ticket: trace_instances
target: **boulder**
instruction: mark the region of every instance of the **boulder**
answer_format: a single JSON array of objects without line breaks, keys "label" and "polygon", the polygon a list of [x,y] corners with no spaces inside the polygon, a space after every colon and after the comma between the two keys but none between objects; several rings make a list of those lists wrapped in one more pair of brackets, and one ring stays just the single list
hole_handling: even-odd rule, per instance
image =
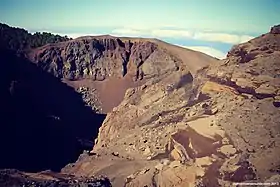
[{"label": "boulder", "polygon": [[236,156],[229,159],[225,161],[219,170],[223,177],[223,180],[234,182],[241,182],[249,180],[253,180],[256,179],[256,175],[254,166],[248,161],[248,157],[247,156],[237,155]]},{"label": "boulder", "polygon": [[235,149],[233,145],[224,145],[218,149],[218,151],[228,157],[233,156],[235,153],[236,155],[237,150]]},{"label": "boulder", "polygon": [[260,85],[260,87],[259,87],[255,90],[257,94],[261,95],[265,95],[272,96],[276,94],[277,89],[273,86],[267,83]]},{"label": "boulder", "polygon": [[179,187],[194,186],[195,183],[197,178],[205,175],[205,171],[201,168],[193,166],[187,167],[183,165],[179,165],[178,167],[169,168],[161,171],[159,173],[155,178],[156,183],[157,185],[156,186],[166,187],[173,186]]},{"label": "boulder", "polygon": [[208,81],[203,85],[201,90],[202,94],[210,95],[214,95],[221,92],[233,94],[238,94],[238,93],[234,88],[224,85],[214,82]]},{"label": "boulder", "polygon": [[211,164],[216,160],[208,156],[205,157],[198,158],[195,160],[195,164],[200,167],[207,167],[211,165]]},{"label": "boulder", "polygon": [[270,31],[271,34],[280,34],[280,25],[276,25],[272,27]]},{"label": "boulder", "polygon": [[191,129],[196,133],[203,137],[208,138],[214,141],[215,142],[220,140],[225,137],[225,131],[223,130],[219,127],[215,125],[211,125],[212,120],[214,120],[214,117],[210,116],[212,117],[205,118],[201,118],[194,121],[189,122],[188,124],[190,128]]},{"label": "boulder", "polygon": [[[188,129],[184,130],[180,130],[173,134],[172,133],[171,140],[173,144],[174,144],[171,151],[170,155],[174,160],[187,161],[189,159],[195,159],[201,157],[208,156],[215,152],[217,148],[221,147],[221,142],[223,135],[224,137],[224,132],[217,130],[216,132],[208,129],[204,130],[205,126],[199,127],[201,125],[193,125],[192,123],[193,127],[189,125]],[[184,158],[180,157],[184,156]]]}]

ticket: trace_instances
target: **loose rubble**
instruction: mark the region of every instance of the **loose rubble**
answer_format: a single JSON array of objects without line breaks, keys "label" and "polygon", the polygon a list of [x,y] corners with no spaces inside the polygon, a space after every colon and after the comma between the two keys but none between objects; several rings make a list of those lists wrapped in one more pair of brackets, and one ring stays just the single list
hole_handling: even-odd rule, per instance
[{"label": "loose rubble", "polygon": [[102,113],[101,103],[99,101],[97,95],[96,89],[92,89],[85,87],[79,87],[77,90],[78,93],[82,94],[82,98],[83,100],[86,104],[86,106],[91,107],[92,110],[97,113]]}]

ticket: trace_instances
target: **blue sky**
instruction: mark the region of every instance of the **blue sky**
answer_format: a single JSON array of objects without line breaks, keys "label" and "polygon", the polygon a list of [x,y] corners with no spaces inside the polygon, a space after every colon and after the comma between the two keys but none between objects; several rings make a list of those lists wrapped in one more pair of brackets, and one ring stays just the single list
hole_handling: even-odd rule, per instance
[{"label": "blue sky", "polygon": [[268,31],[272,25],[280,24],[280,0],[0,0],[0,22],[8,24],[12,26],[23,27],[31,32],[38,31],[47,31],[55,33],[66,34],[73,37],[84,35],[110,34],[118,36],[127,36],[150,37],[162,39],[168,42],[198,50],[222,58],[232,45],[247,41],[252,38]]}]

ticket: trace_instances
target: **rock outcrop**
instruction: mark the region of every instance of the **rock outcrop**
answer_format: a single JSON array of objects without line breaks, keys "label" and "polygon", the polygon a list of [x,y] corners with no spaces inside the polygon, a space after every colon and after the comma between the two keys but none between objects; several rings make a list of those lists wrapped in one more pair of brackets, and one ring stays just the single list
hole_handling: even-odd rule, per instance
[{"label": "rock outcrop", "polygon": [[0,183],[1,187],[8,187],[15,186],[13,187],[26,186],[34,186],[47,187],[51,186],[62,187],[81,187],[79,186],[88,187],[110,187],[112,186],[108,178],[102,176],[98,177],[93,177],[85,178],[77,177],[69,175],[62,174],[58,174],[47,171],[34,174],[35,173],[25,173],[15,170],[0,170]]},{"label": "rock outcrop", "polygon": [[89,99],[93,100],[98,99],[91,105],[96,106],[105,113],[109,112],[123,100],[124,94],[127,89],[142,85],[149,81],[156,82],[175,72],[181,73],[189,70],[193,75],[200,69],[207,66],[211,63],[216,63],[217,60],[204,54],[171,45],[155,39],[119,38],[107,35],[104,36],[90,37],[83,37],[73,40],[56,44],[51,44],[29,51],[28,58],[43,70],[48,72],[57,77],[63,79],[68,84],[76,89],[80,88],[82,83],[84,87],[96,89],[95,96]]},{"label": "rock outcrop", "polygon": [[[173,71],[178,68],[179,62],[174,58],[165,52],[155,43],[148,41],[143,41],[123,40],[109,36],[102,37],[90,38],[84,39],[82,38],[63,43],[56,45],[51,44],[38,49],[37,49],[31,53],[32,59],[34,61],[42,68],[47,71],[60,78],[66,78],[72,80],[87,78],[100,81],[104,80],[109,77],[122,77],[127,74],[131,74],[135,80],[142,79],[144,75],[152,77],[157,76],[168,71]],[[166,63],[160,65],[161,68],[157,67],[159,61]]]},{"label": "rock outcrop", "polygon": [[[276,25],[270,32],[247,42],[233,47],[229,52],[226,59],[220,61],[203,54],[171,45],[154,39],[117,38],[112,36],[84,37],[69,41],[56,44],[52,44],[30,51],[27,56],[39,67],[50,74],[61,79],[70,86],[74,87],[79,94],[90,114],[97,110],[108,114],[103,122],[95,141],[95,145],[91,151],[84,151],[75,163],[71,163],[62,169],[60,174],[73,175],[73,179],[66,179],[71,185],[78,175],[90,180],[92,176],[107,175],[113,186],[205,186],[209,187],[224,186],[232,186],[233,182],[260,182],[271,181],[279,175],[280,155],[280,114],[279,110],[280,86],[280,36]],[[66,113],[57,110],[46,110],[53,121],[62,121],[74,123],[79,126],[85,125],[89,130],[78,135],[85,137],[91,136],[90,128],[94,123],[90,120],[82,120],[84,116],[73,112],[71,107],[65,107]],[[18,82],[10,79],[6,91],[12,95],[18,91]],[[108,103],[119,100],[104,110],[104,101]],[[90,141],[79,140],[85,144],[93,144]],[[27,73],[27,80],[32,82],[37,79],[28,78]],[[86,181],[81,180],[81,184],[87,185]],[[79,129],[73,128],[74,133]],[[46,101],[44,106],[50,104]]]},{"label": "rock outcrop", "polygon": [[[91,152],[94,156],[90,156],[82,161],[75,163],[74,167],[66,167],[64,172],[83,174],[87,170],[87,174],[103,173],[114,179],[111,183],[120,185],[133,186],[231,186],[233,182],[263,182],[277,173],[276,167],[280,164],[279,156],[280,141],[279,132],[280,114],[277,105],[280,86],[279,78],[280,40],[279,35],[269,33],[245,43],[233,47],[226,60],[222,60],[196,72],[189,71],[179,74],[175,72],[157,81],[149,81],[141,86],[127,90],[123,101],[108,114],[100,129],[96,144]],[[120,176],[115,175],[110,168],[116,168]],[[96,170],[88,170],[92,165]],[[190,77],[185,79],[182,84],[182,77]],[[138,165],[131,169],[131,164]],[[123,163],[121,168],[118,163]],[[109,158],[110,164],[106,163]]]},{"label": "rock outcrop", "polygon": [[271,34],[280,34],[280,25],[276,25],[272,27],[270,31]]}]

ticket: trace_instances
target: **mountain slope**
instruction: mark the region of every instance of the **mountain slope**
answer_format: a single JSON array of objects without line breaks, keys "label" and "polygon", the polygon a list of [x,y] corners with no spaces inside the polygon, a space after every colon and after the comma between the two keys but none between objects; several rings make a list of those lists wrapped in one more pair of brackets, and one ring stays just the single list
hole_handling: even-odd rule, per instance
[{"label": "mountain slope", "polygon": [[[120,186],[186,186],[190,185],[205,186],[231,186],[233,182],[264,182],[279,179],[280,121],[279,103],[280,85],[279,69],[280,53],[279,33],[270,32],[248,42],[233,47],[225,60],[210,64],[208,68],[201,69],[195,74],[186,73],[184,79],[177,78],[177,72],[158,81],[127,90],[123,101],[109,113],[99,130],[99,134],[92,152],[93,156],[85,156],[75,164],[64,168],[63,172],[87,176],[94,174],[106,174],[112,181],[113,185]],[[174,85],[168,85],[170,79]]]},{"label": "mountain slope", "polygon": [[[155,39],[129,38],[118,38],[107,35],[95,37],[83,37],[73,40],[49,44],[33,49],[24,50],[18,54],[5,48],[0,51],[0,60],[5,70],[1,75],[1,107],[1,146],[4,159],[0,160],[1,168],[13,168],[35,171],[46,169],[58,170],[68,163],[57,176],[66,176],[56,180],[72,182],[72,175],[84,177],[89,180],[91,176],[107,175],[113,186],[203,186],[211,187],[222,186],[232,186],[232,182],[262,182],[279,180],[280,121],[280,26],[275,26],[269,32],[246,43],[234,46],[229,52],[226,60],[218,60],[201,53],[171,45]],[[18,176],[17,180],[23,180],[20,172],[3,171],[6,178]],[[84,151],[74,163],[81,150],[93,147],[91,152]],[[31,181],[35,175],[46,177],[44,173],[31,174]],[[45,172],[49,175],[56,175],[52,172]]]},{"label": "mountain slope", "polygon": [[[23,29],[11,28],[4,24],[1,34],[0,59],[2,67],[5,71],[1,75],[1,112],[1,146],[2,154],[0,162],[0,168],[14,168],[34,172],[50,169],[57,172],[66,164],[75,161],[83,149],[87,149],[93,145],[93,140],[97,135],[97,130],[106,115],[102,114],[96,114],[91,105],[98,103],[105,109],[102,113],[110,111],[121,102],[127,89],[145,84],[151,85],[164,79],[167,85],[173,83],[175,79],[181,81],[178,87],[184,85],[184,80],[192,81],[192,76],[187,65],[190,61],[184,61],[178,53],[170,52],[169,45],[156,40],[128,38],[117,38],[109,36],[99,37],[88,37],[75,40],[67,40],[63,42],[45,40],[39,33],[35,37]],[[202,55],[204,60],[203,66],[217,59],[192,51],[182,50],[196,56]],[[39,38],[39,46],[47,42],[52,43],[33,49],[33,39]],[[3,171],[4,176],[9,175],[9,171]],[[203,68],[199,64],[196,69]]]},{"label": "mountain slope", "polygon": [[119,104],[123,98],[126,89],[141,85],[148,81],[156,81],[168,76],[175,72],[181,76],[189,72],[194,75],[198,70],[203,68],[212,63],[216,63],[218,60],[204,54],[172,45],[158,40],[153,39],[119,38],[106,35],[107,36],[87,37],[83,37],[73,40],[56,44],[51,44],[32,50],[28,55],[30,60],[34,62],[45,71],[49,72],[55,76],[64,79],[65,82],[77,89],[82,86],[96,90],[96,94],[100,101],[95,103],[106,113]]}]

